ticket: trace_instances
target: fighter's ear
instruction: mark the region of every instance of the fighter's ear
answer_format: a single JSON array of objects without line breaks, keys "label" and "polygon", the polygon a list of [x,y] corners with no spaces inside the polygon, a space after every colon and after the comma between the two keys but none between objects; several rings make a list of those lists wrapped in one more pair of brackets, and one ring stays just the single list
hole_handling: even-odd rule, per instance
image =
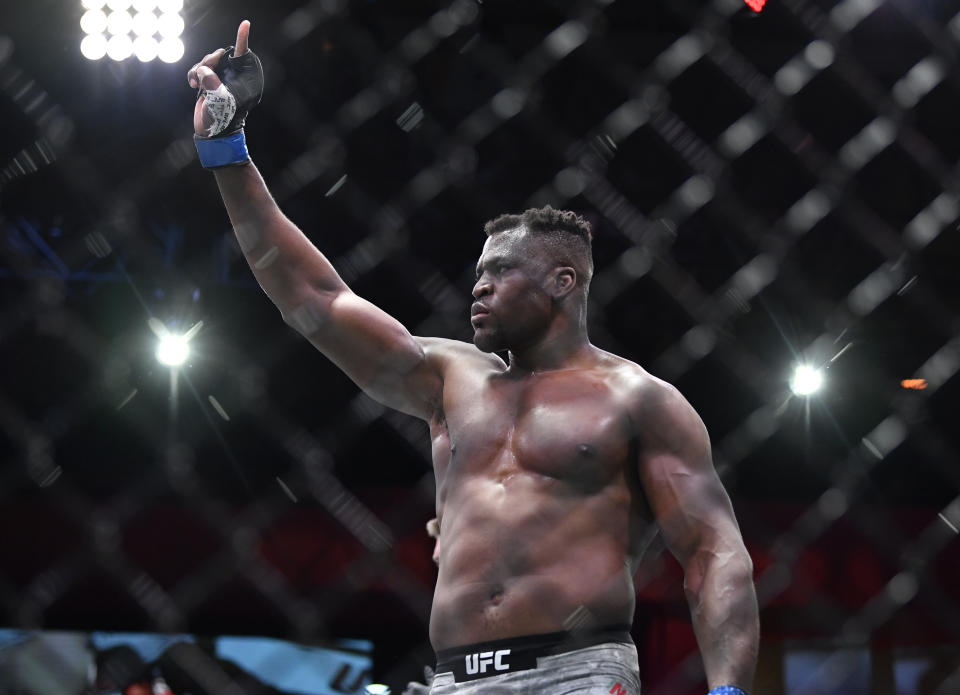
[{"label": "fighter's ear", "polygon": [[567,266],[555,268],[552,288],[555,298],[559,299],[567,295],[576,287],[577,281],[577,274],[574,268]]}]

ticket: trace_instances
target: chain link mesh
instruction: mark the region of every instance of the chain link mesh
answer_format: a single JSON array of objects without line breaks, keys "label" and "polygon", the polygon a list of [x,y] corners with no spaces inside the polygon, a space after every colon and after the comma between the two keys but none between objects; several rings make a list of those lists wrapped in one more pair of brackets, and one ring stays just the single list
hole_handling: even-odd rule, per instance
[{"label": "chain link mesh", "polygon": [[[842,685],[852,669],[843,646],[951,645],[927,691],[945,695],[960,689],[957,528],[960,524],[960,469],[954,411],[960,355],[957,138],[959,5],[931,0],[780,0],[755,13],[738,0],[631,3],[621,0],[511,4],[466,0],[388,4],[320,0],[252,9],[254,45],[266,66],[268,92],[247,127],[249,145],[279,204],[329,256],[345,281],[420,334],[467,338],[468,294],[483,221],[501,212],[546,204],[583,210],[595,225],[597,265],[591,300],[593,341],[678,385],[703,416],[755,562],[767,653],[806,635],[833,650],[815,673]],[[148,68],[100,66],[72,86],[40,60],[27,29],[0,37],[0,86],[9,134],[4,138],[1,350],[7,360],[0,400],[2,543],[0,603],[7,626],[258,633],[317,643],[348,632],[373,636],[385,651],[384,677],[397,679],[432,658],[425,634],[433,577],[424,523],[432,514],[434,494],[427,429],[367,398],[286,329],[255,289],[184,126],[190,103]],[[638,577],[638,639],[654,693],[700,692],[704,674],[690,634],[671,652],[666,635],[684,620],[679,574],[655,543]],[[192,365],[174,376],[152,364],[148,317],[185,329],[203,320]],[[788,393],[785,370],[798,359],[826,366],[833,381],[823,398],[805,404]],[[234,8],[188,3],[187,21],[209,49],[229,30]],[[769,673],[762,653],[758,684],[783,693],[782,673]],[[855,551],[863,551],[845,568],[824,567]],[[903,379],[923,379],[924,390],[904,390]],[[225,677],[209,662],[208,678]]]}]

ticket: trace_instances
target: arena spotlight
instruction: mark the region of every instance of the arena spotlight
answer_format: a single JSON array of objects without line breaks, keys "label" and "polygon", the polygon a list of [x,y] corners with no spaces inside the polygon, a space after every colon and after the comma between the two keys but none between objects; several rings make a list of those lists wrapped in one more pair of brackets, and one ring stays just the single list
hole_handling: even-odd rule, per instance
[{"label": "arena spotlight", "polygon": [[184,22],[181,16],[177,13],[164,13],[159,18],[157,23],[160,35],[165,38],[176,38],[183,34],[184,26]]},{"label": "arena spotlight", "polygon": [[178,38],[166,38],[160,41],[158,49],[158,55],[161,61],[168,63],[175,63],[183,56],[185,48],[183,42]]},{"label": "arena spotlight", "polygon": [[107,39],[101,34],[91,34],[84,37],[81,43],[81,52],[88,60],[98,60],[104,57],[107,51]]},{"label": "arena spotlight", "polygon": [[107,17],[107,30],[110,35],[115,36],[125,36],[129,35],[133,27],[133,17],[125,10],[111,12]]},{"label": "arena spotlight", "polygon": [[138,36],[133,43],[133,51],[137,58],[142,62],[148,62],[156,58],[158,54],[159,46],[158,42],[151,36]]},{"label": "arena spotlight", "polygon": [[139,11],[132,17],[132,26],[134,34],[139,38],[146,38],[153,39],[159,28],[159,21],[157,15],[151,11]]},{"label": "arena spotlight", "polygon": [[110,38],[107,43],[107,55],[113,60],[118,62],[124,60],[132,55],[133,51],[133,43],[129,36],[125,35],[115,35]]},{"label": "arena spotlight", "polygon": [[156,357],[159,362],[167,366],[176,367],[182,365],[186,360],[189,355],[189,350],[188,341],[182,336],[170,334],[160,339],[156,352]]},{"label": "arena spotlight", "polygon": [[181,335],[172,333],[159,319],[152,317],[148,321],[148,325],[159,340],[155,354],[157,360],[162,364],[172,367],[178,367],[185,363],[190,354],[189,341],[202,329],[203,322],[199,321],[195,324],[185,333]]},{"label": "arena spotlight", "polygon": [[148,62],[157,58],[168,63],[178,62],[183,56],[185,50],[181,37],[184,30],[184,20],[180,13],[183,8],[183,0],[81,0],[82,7],[86,10],[81,16],[80,25],[84,35],[80,45],[82,55],[90,60],[100,60],[106,56],[115,61],[123,61],[134,55],[142,62]]},{"label": "arena spotlight", "polygon": [[795,367],[794,373],[790,382],[790,386],[793,393],[799,396],[807,396],[811,395],[820,389],[823,383],[823,374],[821,370],[808,365],[800,364]]},{"label": "arena spotlight", "polygon": [[81,18],[80,23],[82,29],[86,35],[102,34],[107,29],[108,23],[107,15],[101,9],[90,9],[83,14]]}]

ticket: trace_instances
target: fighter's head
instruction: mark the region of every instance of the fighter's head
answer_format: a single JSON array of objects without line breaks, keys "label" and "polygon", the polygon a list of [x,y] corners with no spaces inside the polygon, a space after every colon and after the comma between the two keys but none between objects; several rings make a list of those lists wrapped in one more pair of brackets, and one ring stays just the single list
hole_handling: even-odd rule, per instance
[{"label": "fighter's head", "polygon": [[488,352],[506,349],[521,349],[542,337],[557,317],[562,316],[579,324],[585,321],[588,288],[593,272],[590,224],[574,212],[556,210],[548,206],[515,214],[502,215],[484,225],[487,239],[477,265],[471,321],[474,328],[474,342],[480,349]]}]

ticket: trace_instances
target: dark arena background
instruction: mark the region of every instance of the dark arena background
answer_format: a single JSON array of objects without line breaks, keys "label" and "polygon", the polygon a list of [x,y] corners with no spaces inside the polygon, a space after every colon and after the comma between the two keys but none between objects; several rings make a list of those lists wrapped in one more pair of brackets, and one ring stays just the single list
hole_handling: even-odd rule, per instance
[{"label": "dark arena background", "polygon": [[[702,416],[754,563],[763,637],[754,693],[778,695],[960,694],[960,193],[960,0],[709,0],[502,1],[184,0],[183,56],[173,62],[84,58],[81,0],[3,0],[0,13],[0,630],[0,693],[120,693],[98,672],[117,650],[152,672],[193,670],[197,692],[360,693],[372,680],[400,692],[434,660],[426,632],[435,572],[425,524],[433,515],[434,486],[427,427],[373,402],[284,323],[241,259],[212,177],[195,159],[186,71],[207,52],[233,42],[240,19],[252,20],[251,43],[266,68],[266,95],[247,121],[248,146],[282,208],[332,260],[352,288],[399,318],[413,333],[470,339],[469,297],[486,219],[544,204],[576,210],[593,222],[597,270],[592,289],[592,339],[678,386]],[[635,625],[645,695],[706,693],[677,563],[655,541],[638,574]],[[229,636],[287,646],[270,664],[230,657],[213,647]],[[360,658],[296,686],[254,686],[333,654]],[[180,368],[155,358],[157,337],[189,332],[190,356]],[[800,364],[824,377],[818,392],[790,380]]]}]

